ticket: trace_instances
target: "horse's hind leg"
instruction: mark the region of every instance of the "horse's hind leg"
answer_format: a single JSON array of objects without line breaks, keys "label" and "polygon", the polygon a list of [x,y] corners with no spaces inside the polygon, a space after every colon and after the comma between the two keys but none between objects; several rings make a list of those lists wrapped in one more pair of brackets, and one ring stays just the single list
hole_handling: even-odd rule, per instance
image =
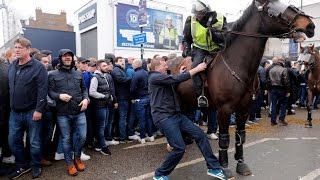
[{"label": "horse's hind leg", "polygon": [[251,175],[251,171],[248,166],[244,161],[243,150],[243,144],[245,143],[246,137],[245,124],[247,117],[247,115],[240,115],[236,114],[237,130],[236,128],[235,137],[235,152],[234,159],[238,161],[236,169],[236,172],[242,175]]},{"label": "horse's hind leg", "polygon": [[219,129],[219,161],[224,170],[225,174],[229,180],[234,178],[233,174],[229,168],[228,167],[228,151],[230,140],[229,130],[230,118],[230,113],[226,113],[222,111],[218,111]]}]

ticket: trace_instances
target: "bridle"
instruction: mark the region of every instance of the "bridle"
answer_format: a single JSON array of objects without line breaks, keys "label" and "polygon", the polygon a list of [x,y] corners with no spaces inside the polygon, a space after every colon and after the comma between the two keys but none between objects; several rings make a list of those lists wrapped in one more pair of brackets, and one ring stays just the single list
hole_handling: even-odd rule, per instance
[{"label": "bridle", "polygon": [[223,30],[211,29],[214,31],[227,34],[232,34],[250,37],[261,38],[276,38],[283,39],[292,37],[293,33],[297,32],[296,31],[293,26],[293,22],[301,15],[311,18],[311,16],[307,15],[303,12],[297,8],[291,5],[285,5],[278,1],[274,1],[270,0],[264,2],[264,3],[260,2],[260,0],[255,0],[254,4],[259,12],[260,12],[261,14],[266,12],[269,17],[274,18],[280,23],[284,25],[290,29],[293,29],[290,31],[282,34],[276,35],[268,35],[256,33],[249,33],[237,31],[227,30]]}]

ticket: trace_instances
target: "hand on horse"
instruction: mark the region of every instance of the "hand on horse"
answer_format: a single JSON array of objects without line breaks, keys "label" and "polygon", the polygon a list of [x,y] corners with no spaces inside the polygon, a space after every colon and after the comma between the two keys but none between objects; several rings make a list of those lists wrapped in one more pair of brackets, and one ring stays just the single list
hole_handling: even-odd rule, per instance
[{"label": "hand on horse", "polygon": [[202,62],[204,63],[201,63],[196,67],[190,70],[189,72],[191,76],[192,76],[197,73],[205,70],[207,67],[206,63]]},{"label": "hand on horse", "polygon": [[179,73],[183,73],[187,71],[187,66],[181,66],[179,71],[181,72]]}]

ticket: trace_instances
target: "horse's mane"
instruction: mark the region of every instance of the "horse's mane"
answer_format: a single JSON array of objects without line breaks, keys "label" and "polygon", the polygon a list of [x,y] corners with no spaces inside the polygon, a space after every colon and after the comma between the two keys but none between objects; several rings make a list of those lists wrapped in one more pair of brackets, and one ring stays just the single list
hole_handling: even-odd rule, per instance
[{"label": "horse's mane", "polygon": [[[254,2],[254,0],[248,8],[244,11],[242,16],[236,21],[233,24],[231,28],[232,31],[242,31],[242,30],[244,26],[247,22],[250,17],[252,17],[252,15],[254,11],[255,7]],[[234,34],[233,34],[229,34],[226,38],[226,47],[227,47],[239,36]]]}]

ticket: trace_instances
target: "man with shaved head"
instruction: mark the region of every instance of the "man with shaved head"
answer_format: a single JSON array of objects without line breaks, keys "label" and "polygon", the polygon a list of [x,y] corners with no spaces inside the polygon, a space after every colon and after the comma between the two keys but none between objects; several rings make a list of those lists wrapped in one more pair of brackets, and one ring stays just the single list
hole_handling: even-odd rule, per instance
[{"label": "man with shaved head", "polygon": [[[142,60],[140,59],[134,59],[132,65],[135,72],[134,76],[133,76],[130,88],[130,92],[132,99],[133,107],[133,111],[136,115],[138,119],[139,123],[140,131],[140,137],[139,141],[143,144],[147,141],[154,141],[154,138],[152,130],[152,125],[150,105],[150,99],[148,91],[148,72],[142,68]],[[146,138],[146,134],[147,132],[147,136]]]}]

